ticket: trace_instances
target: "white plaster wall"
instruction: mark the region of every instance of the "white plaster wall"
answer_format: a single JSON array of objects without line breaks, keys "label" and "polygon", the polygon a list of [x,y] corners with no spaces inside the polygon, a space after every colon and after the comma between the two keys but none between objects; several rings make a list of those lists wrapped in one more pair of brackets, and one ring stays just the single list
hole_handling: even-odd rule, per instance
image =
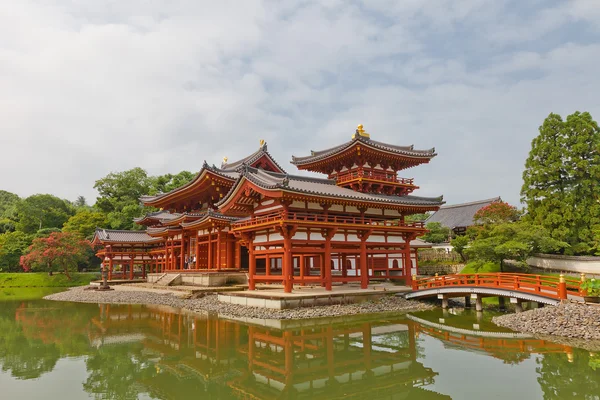
[{"label": "white plaster wall", "polygon": [[276,201],[273,199],[268,199],[270,200],[266,200],[262,202],[262,205],[269,205],[274,203]]},{"label": "white plaster wall", "polygon": [[332,205],[329,210],[329,211],[342,212],[343,212],[343,206],[341,205]]},{"label": "white plaster wall", "polygon": [[307,232],[297,231],[293,238],[295,240],[306,240],[308,239],[308,235]]},{"label": "white plaster wall", "polygon": [[396,210],[390,210],[386,209],[385,211],[385,215],[388,216],[395,216],[399,217],[400,216],[400,212]]},{"label": "white plaster wall", "polygon": [[290,207],[293,208],[297,208],[304,209],[305,207],[305,203],[300,201],[293,201]]},{"label": "white plaster wall", "polygon": [[267,235],[257,235],[254,240],[254,243],[260,243],[267,242]]},{"label": "white plaster wall", "polygon": [[357,235],[352,234],[348,234],[348,241],[351,242],[360,242],[360,240]]},{"label": "white plaster wall", "polygon": [[322,210],[322,208],[318,203],[314,203],[310,202],[308,204],[308,209],[318,210]]},{"label": "white plaster wall", "polygon": [[369,243],[374,243],[376,242],[385,243],[385,236],[377,235],[371,235],[368,240]]},{"label": "white plaster wall", "polygon": [[345,236],[342,234],[335,234],[332,239],[334,241],[343,241],[345,240]]},{"label": "white plaster wall", "polygon": [[388,236],[388,243],[403,243],[405,242],[403,238],[402,237],[394,236]]},{"label": "white plaster wall", "polygon": [[284,240],[282,239],[284,239],[282,235],[276,232],[270,232],[269,237],[270,241]]},{"label": "white plaster wall", "polygon": [[259,210],[257,210],[255,214],[258,215],[259,215],[271,212],[275,210],[278,210],[283,208],[279,205],[276,205],[274,206]]},{"label": "white plaster wall", "polygon": [[347,206],[346,208],[346,212],[349,213],[359,213],[359,211],[357,207],[353,206]]},{"label": "white plaster wall", "polygon": [[535,267],[552,270],[591,274],[600,274],[600,257],[582,257],[548,258],[541,256],[527,258],[527,264]]}]

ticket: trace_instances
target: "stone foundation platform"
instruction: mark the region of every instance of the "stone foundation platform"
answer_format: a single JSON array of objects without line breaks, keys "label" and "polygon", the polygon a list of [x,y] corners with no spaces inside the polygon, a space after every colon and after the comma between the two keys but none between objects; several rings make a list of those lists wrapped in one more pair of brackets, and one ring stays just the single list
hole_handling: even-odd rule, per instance
[{"label": "stone foundation platform", "polygon": [[230,285],[242,285],[247,284],[247,273],[237,271],[212,271],[208,272],[194,271],[176,271],[165,273],[149,273],[147,276],[147,282],[152,284],[166,286],[185,285],[207,287],[220,287]]},{"label": "stone foundation platform", "polygon": [[398,286],[390,284],[377,284],[371,285],[366,289],[361,289],[356,285],[348,285],[334,286],[332,290],[328,291],[321,287],[300,287],[296,288],[290,293],[285,293],[283,289],[246,291],[242,291],[223,293],[218,295],[218,300],[225,303],[236,304],[252,307],[272,309],[290,309],[302,307],[321,306],[339,304],[352,304],[380,298],[384,296],[401,293],[410,292],[411,288],[403,286]]}]

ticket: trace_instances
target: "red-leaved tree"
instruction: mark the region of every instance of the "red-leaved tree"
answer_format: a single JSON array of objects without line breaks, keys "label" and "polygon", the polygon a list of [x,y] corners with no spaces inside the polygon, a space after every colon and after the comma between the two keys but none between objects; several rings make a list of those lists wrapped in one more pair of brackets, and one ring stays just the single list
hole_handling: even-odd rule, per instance
[{"label": "red-leaved tree", "polygon": [[54,232],[49,236],[35,239],[25,254],[21,256],[20,263],[22,267],[26,271],[44,271],[51,275],[56,271],[63,271],[69,280],[71,278],[68,271],[76,271],[79,263],[85,261],[88,256],[88,252],[91,247],[90,243],[76,234],[67,232]]},{"label": "red-leaved tree", "polygon": [[495,202],[478,210],[474,216],[474,220],[476,223],[486,225],[518,221],[521,212],[515,207],[503,202]]}]

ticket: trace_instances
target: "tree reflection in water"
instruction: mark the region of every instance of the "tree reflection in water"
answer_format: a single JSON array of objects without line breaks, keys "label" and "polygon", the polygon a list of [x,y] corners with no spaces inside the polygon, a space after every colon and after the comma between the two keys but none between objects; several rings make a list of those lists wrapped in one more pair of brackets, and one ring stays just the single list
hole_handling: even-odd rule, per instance
[{"label": "tree reflection in water", "polygon": [[[420,334],[437,338],[447,347],[473,351],[502,359],[505,363],[517,364],[537,353],[539,381],[546,399],[597,399],[600,392],[598,372],[589,368],[589,353],[542,341],[528,340],[486,339],[448,333],[398,317],[385,320],[370,316],[362,316],[358,319],[340,319],[331,323],[300,324],[296,327],[279,329],[174,312],[167,307],[124,305],[120,306],[38,302],[6,303],[0,311],[0,363],[2,370],[19,379],[33,379],[53,370],[58,360],[65,357],[84,357],[88,375],[82,389],[96,398],[135,399],[142,393],[153,398],[178,399],[199,396],[206,398],[259,398],[264,399],[299,398],[382,398],[399,396],[408,399],[448,399],[450,397],[427,389],[434,383],[436,372],[422,363]],[[565,351],[572,354],[570,363]]]}]

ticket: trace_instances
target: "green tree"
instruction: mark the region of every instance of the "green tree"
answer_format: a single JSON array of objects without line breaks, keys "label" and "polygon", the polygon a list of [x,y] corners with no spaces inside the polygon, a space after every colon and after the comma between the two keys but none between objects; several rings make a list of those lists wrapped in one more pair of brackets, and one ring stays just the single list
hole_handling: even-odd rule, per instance
[{"label": "green tree", "polygon": [[146,171],[139,167],[133,169],[121,172],[109,174],[95,183],[94,188],[98,190],[99,196],[94,207],[107,215],[108,222],[113,229],[140,229],[140,227],[135,225],[132,219],[143,215],[145,211],[139,200],[140,197],[150,194],[152,187],[153,180],[147,175]]},{"label": "green tree", "polygon": [[20,199],[18,195],[2,190],[0,190],[0,233],[10,232],[15,230],[16,220],[16,206]]},{"label": "green tree", "polygon": [[196,175],[191,172],[184,170],[175,175],[171,174],[167,174],[154,177],[151,177],[152,186],[150,194],[165,193],[171,191],[180,187],[191,181]]},{"label": "green tree", "polygon": [[423,240],[430,243],[442,243],[447,241],[451,235],[451,229],[442,225],[438,222],[431,222],[426,225],[428,232],[420,238]]},{"label": "green tree", "polygon": [[20,258],[31,244],[32,242],[32,236],[19,231],[11,232],[0,234],[0,271],[11,272],[21,271],[19,263]]},{"label": "green tree", "polygon": [[467,262],[467,258],[465,252],[465,251],[468,246],[470,242],[470,238],[468,236],[464,235],[459,235],[451,240],[450,244],[453,246],[453,250],[458,254],[459,254],[463,262]]},{"label": "green tree", "polygon": [[431,213],[423,213],[421,214],[415,214],[409,215],[405,217],[405,222],[423,222],[427,220],[431,215]]},{"label": "green tree", "polygon": [[598,378],[598,372],[588,366],[591,358],[588,352],[580,349],[574,349],[572,358],[562,353],[546,354],[536,360],[537,365],[536,370],[538,377],[537,379],[544,394],[544,400],[593,400],[597,399],[600,392],[600,381]]},{"label": "green tree", "polygon": [[558,114],[550,114],[539,129],[539,134],[532,142],[532,146],[523,175],[522,200],[527,206],[526,218],[536,225],[543,226],[553,238],[571,245],[563,249],[566,253],[581,254],[592,253],[596,244],[594,232],[600,224],[600,154],[600,129],[589,113],[577,112],[568,116],[565,122]]},{"label": "green tree", "polygon": [[473,219],[476,224],[486,225],[491,224],[495,224],[507,222],[513,222],[518,220],[520,216],[519,209],[504,202],[495,202],[478,210],[475,214]]},{"label": "green tree", "polygon": [[85,262],[89,256],[89,251],[91,244],[77,234],[66,232],[56,232],[45,238],[36,238],[28,249],[25,255],[21,257],[20,263],[25,271],[46,271],[50,275],[56,271],[62,271],[70,279],[69,271],[76,271],[80,263]]},{"label": "green tree", "polygon": [[96,227],[104,227],[108,225],[108,221],[106,215],[100,212],[85,209],[81,209],[64,224],[63,228],[63,232],[71,232],[80,234],[81,236],[89,239],[94,233]]},{"label": "green tree", "polygon": [[492,262],[500,265],[500,271],[504,271],[504,264],[506,260],[511,260],[521,267],[526,266],[526,259],[537,253],[559,251],[568,246],[568,244],[552,238],[544,228],[538,226],[534,226],[526,222],[520,221],[513,223],[505,223],[492,225],[485,229],[480,230],[477,238],[463,251],[470,261],[474,261],[476,269],[482,266],[487,262]]},{"label": "green tree", "polygon": [[85,198],[86,197],[79,195],[73,204],[77,209],[89,207]]},{"label": "green tree", "polygon": [[61,229],[63,225],[75,212],[68,202],[52,195],[46,194],[38,194],[29,197],[17,203],[16,208],[18,221],[16,225],[16,230],[21,231],[25,233],[32,234],[43,228],[56,228]]}]

